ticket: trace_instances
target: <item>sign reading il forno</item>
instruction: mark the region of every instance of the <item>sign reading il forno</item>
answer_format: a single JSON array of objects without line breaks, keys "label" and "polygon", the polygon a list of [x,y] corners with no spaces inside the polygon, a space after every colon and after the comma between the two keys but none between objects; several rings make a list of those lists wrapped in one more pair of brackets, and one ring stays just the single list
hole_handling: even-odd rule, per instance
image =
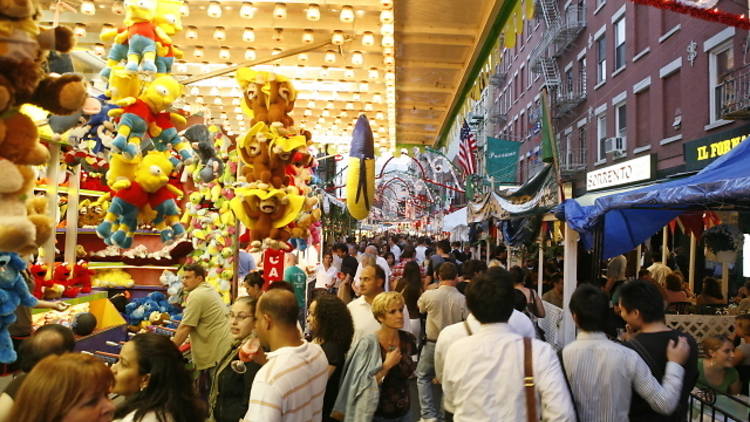
[{"label": "sign reading il forno", "polygon": [[686,165],[686,171],[699,170],[705,167],[719,157],[725,154],[738,145],[750,134],[750,125],[746,125],[741,127],[733,129],[685,143],[683,144],[684,152],[684,157]]},{"label": "sign reading il forno", "polygon": [[654,154],[645,156],[595,170],[587,173],[587,191],[590,191],[647,180],[652,178],[654,162]]}]

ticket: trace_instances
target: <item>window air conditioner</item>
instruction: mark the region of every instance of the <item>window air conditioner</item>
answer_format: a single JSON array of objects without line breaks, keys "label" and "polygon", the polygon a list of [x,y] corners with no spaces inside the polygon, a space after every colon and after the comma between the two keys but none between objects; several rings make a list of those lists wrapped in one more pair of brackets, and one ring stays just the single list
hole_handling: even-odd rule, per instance
[{"label": "window air conditioner", "polygon": [[625,153],[625,137],[611,137],[604,140],[604,153]]}]

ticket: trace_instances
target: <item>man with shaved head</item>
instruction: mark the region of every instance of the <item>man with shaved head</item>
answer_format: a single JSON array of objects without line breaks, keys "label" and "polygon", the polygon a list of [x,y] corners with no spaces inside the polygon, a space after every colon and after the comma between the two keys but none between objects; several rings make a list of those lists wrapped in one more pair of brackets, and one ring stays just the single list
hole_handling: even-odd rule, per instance
[{"label": "man with shaved head", "polygon": [[262,346],[270,351],[267,355],[267,362],[256,375],[252,386],[248,410],[244,418],[244,422],[274,422],[321,421],[324,394],[328,377],[328,363],[321,346],[303,341],[297,326],[297,317],[299,309],[294,293],[283,289],[271,289],[261,296],[256,307],[255,316],[255,330]]}]

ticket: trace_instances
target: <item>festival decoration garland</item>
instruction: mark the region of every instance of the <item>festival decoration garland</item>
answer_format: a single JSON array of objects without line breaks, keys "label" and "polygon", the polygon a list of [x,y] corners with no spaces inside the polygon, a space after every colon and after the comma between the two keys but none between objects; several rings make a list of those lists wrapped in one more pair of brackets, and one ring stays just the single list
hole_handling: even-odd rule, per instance
[{"label": "festival decoration garland", "polygon": [[717,8],[707,9],[703,9],[693,6],[689,6],[682,2],[669,0],[630,0],[636,3],[656,7],[662,9],[692,16],[701,19],[736,27],[741,29],[750,30],[750,21],[746,15],[740,15],[722,11]]}]

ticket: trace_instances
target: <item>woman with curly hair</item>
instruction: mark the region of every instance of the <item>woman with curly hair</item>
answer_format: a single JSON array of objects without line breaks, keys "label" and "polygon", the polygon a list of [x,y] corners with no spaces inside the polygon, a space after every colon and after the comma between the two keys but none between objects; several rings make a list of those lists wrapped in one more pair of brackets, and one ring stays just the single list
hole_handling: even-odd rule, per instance
[{"label": "woman with curly hair", "polygon": [[307,322],[312,334],[312,342],[319,344],[325,353],[329,363],[329,377],[324,398],[323,413],[323,421],[336,421],[330,415],[339,390],[339,384],[346,354],[350,347],[354,333],[353,321],[348,309],[342,300],[335,296],[327,293],[322,293],[315,297],[309,307]]}]

